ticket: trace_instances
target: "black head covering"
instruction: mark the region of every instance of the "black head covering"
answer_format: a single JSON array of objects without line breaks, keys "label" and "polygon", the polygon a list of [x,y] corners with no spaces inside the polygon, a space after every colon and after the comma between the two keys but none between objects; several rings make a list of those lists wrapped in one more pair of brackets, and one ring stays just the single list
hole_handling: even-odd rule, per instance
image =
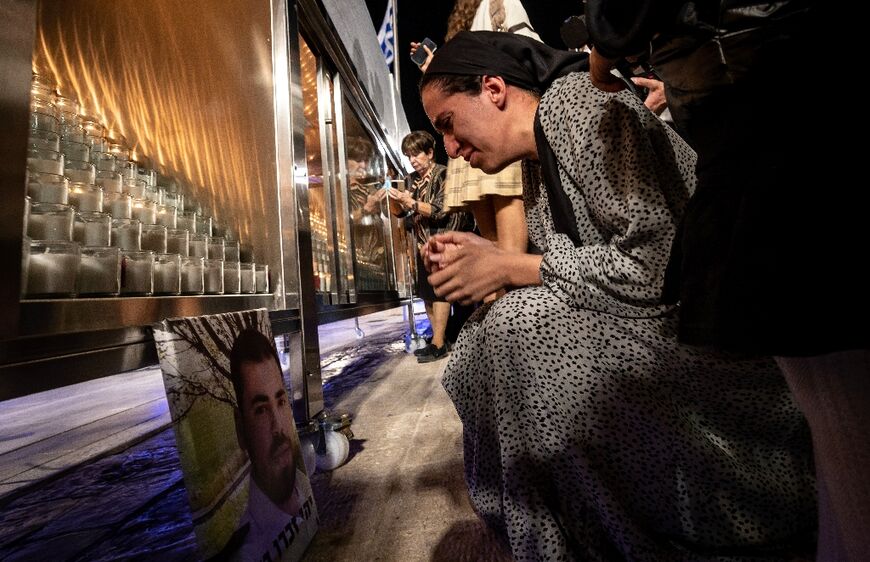
[{"label": "black head covering", "polygon": [[436,50],[425,74],[483,75],[500,76],[508,83],[532,91],[543,92],[554,80],[571,72],[588,70],[588,56],[584,53],[557,50],[529,37],[505,32],[479,31],[464,31],[455,35],[452,39]]}]

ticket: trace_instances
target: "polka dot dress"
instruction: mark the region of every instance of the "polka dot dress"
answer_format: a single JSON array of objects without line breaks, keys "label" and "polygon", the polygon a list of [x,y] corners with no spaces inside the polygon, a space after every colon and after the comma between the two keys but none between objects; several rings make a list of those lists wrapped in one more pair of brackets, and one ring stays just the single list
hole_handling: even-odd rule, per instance
[{"label": "polka dot dress", "polygon": [[515,560],[689,560],[778,559],[789,552],[796,537],[804,541],[816,523],[809,432],[772,360],[742,360],[681,345],[676,341],[676,310],[660,302],[663,273],[678,218],[692,189],[694,157],[690,149],[628,93],[604,94],[593,87],[585,74],[572,74],[554,83],[541,100],[538,117],[557,159],[563,188],[572,203],[583,245],[577,248],[565,234],[556,234],[537,165],[525,163],[524,190],[530,239],[543,251],[542,286],[518,289],[478,311],[465,326],[446,369],[444,384],[463,423],[466,480],[474,507],[488,523],[507,532]]}]

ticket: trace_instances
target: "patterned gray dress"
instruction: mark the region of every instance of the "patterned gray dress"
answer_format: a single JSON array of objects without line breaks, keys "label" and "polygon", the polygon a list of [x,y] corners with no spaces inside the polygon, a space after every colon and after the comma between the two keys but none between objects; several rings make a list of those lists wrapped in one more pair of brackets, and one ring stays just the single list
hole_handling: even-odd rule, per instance
[{"label": "patterned gray dress", "polygon": [[544,94],[538,111],[543,131],[558,160],[562,185],[574,208],[583,245],[576,248],[566,235],[556,233],[536,164],[525,163],[524,194],[530,239],[543,251],[542,286],[518,289],[477,312],[463,329],[442,381],[463,422],[466,478],[474,507],[490,524],[506,530],[515,560],[725,560],[756,556],[772,560],[790,549],[796,538],[810,538],[815,524],[815,497],[808,430],[772,360],[742,360],[682,345],[676,341],[677,310],[660,303],[663,273],[677,221],[693,186],[693,152],[629,93],[606,94],[593,87],[585,74],[572,74],[555,82]]}]

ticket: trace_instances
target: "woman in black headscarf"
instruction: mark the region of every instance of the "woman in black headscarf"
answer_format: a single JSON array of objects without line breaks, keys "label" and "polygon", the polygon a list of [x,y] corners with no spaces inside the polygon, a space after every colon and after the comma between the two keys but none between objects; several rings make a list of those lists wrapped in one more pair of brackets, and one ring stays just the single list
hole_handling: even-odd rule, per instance
[{"label": "woman in black headscarf", "polygon": [[629,93],[604,94],[589,83],[584,55],[556,51],[541,44],[501,33],[462,33],[438,50],[421,84],[423,103],[451,156],[460,155],[488,173],[515,161],[524,160],[524,199],[529,236],[542,255],[508,253],[469,232],[436,235],[427,246],[432,286],[450,301],[470,301],[501,288],[519,287],[467,322],[448,365],[443,382],[463,422],[466,475],[472,502],[483,518],[507,531],[515,560],[720,560],[749,556],[775,559],[785,554],[814,526],[814,494],[807,429],[771,359],[745,360],[680,345],[676,338],[676,307],[662,302],[663,273],[676,226],[694,184],[692,151]]}]

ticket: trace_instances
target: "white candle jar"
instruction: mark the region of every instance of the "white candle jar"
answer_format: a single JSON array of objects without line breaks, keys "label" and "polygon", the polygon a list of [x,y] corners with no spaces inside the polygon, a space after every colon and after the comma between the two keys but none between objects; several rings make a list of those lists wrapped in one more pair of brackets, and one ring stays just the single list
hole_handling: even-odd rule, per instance
[{"label": "white candle jar", "polygon": [[156,186],[147,185],[145,189],[144,194],[144,198],[154,202],[157,205],[161,205],[163,202],[163,189]]},{"label": "white candle jar", "polygon": [[173,206],[179,211],[183,209],[184,202],[184,198],[182,194],[175,192],[171,192],[167,190],[164,190],[163,201],[164,205]]},{"label": "white candle jar", "polygon": [[269,293],[269,267],[265,264],[255,264],[255,270],[256,274],[255,281],[255,289],[257,293]]},{"label": "white candle jar", "polygon": [[207,250],[207,244],[208,236],[204,234],[194,233],[190,234],[189,249],[189,253],[191,257],[199,257],[206,258],[208,257]]},{"label": "white candle jar", "polygon": [[[116,172],[116,160],[113,154],[105,152],[93,152],[91,161],[95,166],[98,171],[103,171]],[[119,178],[120,180],[120,173]]]},{"label": "white candle jar", "polygon": [[104,246],[100,247],[82,247],[81,252],[81,259],[78,274],[78,294],[82,296],[115,296],[119,294],[121,286],[121,254],[119,248]]},{"label": "white candle jar", "polygon": [[61,152],[30,147],[27,154],[27,167],[30,172],[45,173],[63,175],[64,167],[64,154]]},{"label": "white candle jar", "polygon": [[211,216],[199,214],[196,219],[196,232],[199,234],[204,234],[208,236],[212,236],[212,220]]},{"label": "white candle jar", "polygon": [[104,209],[108,211],[114,219],[132,219],[132,207],[133,201],[131,196],[127,194],[114,192],[105,190],[104,197]]},{"label": "white candle jar", "polygon": [[239,294],[241,291],[240,281],[241,282],[239,264],[238,262],[224,262],[224,294]]},{"label": "white candle jar", "polygon": [[22,256],[20,282],[20,293],[23,297],[26,294],[30,259],[30,251],[31,239],[25,235],[22,239]]},{"label": "white candle jar", "polygon": [[104,194],[103,189],[93,184],[81,182],[71,182],[69,188],[69,203],[73,206],[80,212],[95,212],[99,213],[103,212],[104,202]]},{"label": "white candle jar", "polygon": [[240,292],[244,294],[250,294],[255,292],[255,269],[253,263],[240,263],[239,267],[240,275]]},{"label": "white candle jar", "polygon": [[50,131],[34,130],[30,130],[28,138],[28,143],[30,147],[39,149],[55,151],[60,151],[60,136],[58,133]]},{"label": "white candle jar", "polygon": [[182,259],[181,288],[181,292],[185,294],[202,294],[204,290],[204,258],[200,257],[190,257]]},{"label": "white candle jar", "polygon": [[253,247],[249,244],[240,245],[240,261],[244,263],[254,263],[255,257]]},{"label": "white candle jar", "polygon": [[207,243],[208,244],[207,251],[209,259],[216,259],[225,260],[225,239],[222,237],[213,236],[208,238]]},{"label": "white candle jar", "polygon": [[139,220],[135,219],[112,219],[111,245],[129,251],[137,251],[141,249],[141,224]]},{"label": "white candle jar", "polygon": [[147,185],[152,187],[157,185],[157,173],[155,170],[148,168],[139,168],[138,173],[138,179],[145,181]]},{"label": "white candle jar", "polygon": [[74,240],[85,246],[109,246],[111,241],[112,218],[108,213],[92,212],[87,213],[77,213],[74,228]]},{"label": "white candle jar", "polygon": [[66,161],[75,161],[90,162],[91,158],[91,151],[89,146],[83,142],[83,137],[80,141],[72,142],[68,137],[64,136],[60,147]]},{"label": "white candle jar", "polygon": [[167,253],[176,253],[183,257],[189,257],[189,232],[185,229],[169,229],[167,233]]},{"label": "white candle jar", "polygon": [[122,193],[122,177],[119,172],[108,170],[98,170],[96,173],[95,183],[103,188],[106,193]]},{"label": "white candle jar", "polygon": [[132,218],[140,220],[144,224],[156,224],[157,220],[157,207],[155,203],[147,199],[134,199],[132,205]]},{"label": "white candle jar", "polygon": [[122,172],[122,176],[124,176],[124,191],[134,197],[134,199],[145,199],[145,195],[147,186],[146,182],[135,178],[131,178]]},{"label": "white candle jar", "polygon": [[94,165],[87,161],[83,161],[67,160],[64,169],[64,175],[72,182],[78,182],[92,184],[96,184],[96,169]]},{"label": "white candle jar", "polygon": [[80,258],[80,248],[78,243],[62,241],[32,241],[30,245],[30,254],[27,277],[25,296],[31,298],[45,298],[74,297],[76,293],[76,284]]},{"label": "white candle jar", "polygon": [[148,224],[142,226],[142,233],[141,246],[143,250],[150,250],[156,253],[167,253],[167,229],[164,225]]},{"label": "white candle jar", "polygon": [[239,262],[240,260],[239,242],[235,240],[225,240],[224,259],[229,262]]},{"label": "white candle jar", "polygon": [[[135,161],[131,161],[123,157],[123,154],[115,153],[117,162],[116,166],[116,170],[120,172],[124,179],[125,184],[129,184],[138,185],[138,165]],[[143,181],[141,185],[145,185]]]},{"label": "white candle jar", "polygon": [[28,194],[35,203],[53,203],[65,205],[69,203],[69,183],[67,178],[62,175],[47,173],[40,173],[32,172],[28,174]]},{"label": "white candle jar", "polygon": [[35,240],[56,240],[69,242],[73,240],[73,226],[75,215],[73,208],[68,205],[40,203],[34,203],[31,207],[28,223],[28,236]]},{"label": "white candle jar", "polygon": [[126,250],[122,252],[122,267],[121,294],[126,295],[147,296],[153,294],[154,276],[154,252],[150,251],[134,251]]},{"label": "white candle jar", "polygon": [[177,218],[177,227],[181,229],[186,229],[192,234],[196,233],[197,212],[193,211],[184,211],[179,214]]},{"label": "white candle jar", "polygon": [[29,125],[31,130],[39,130],[59,133],[59,121],[57,117],[55,108],[52,103],[31,100],[31,110],[29,114]]},{"label": "white candle jar", "polygon": [[207,294],[224,294],[224,263],[222,259],[206,259],[204,262],[204,292]]},{"label": "white candle jar", "polygon": [[177,211],[176,207],[167,205],[157,205],[157,223],[171,229],[177,228]]},{"label": "white candle jar", "polygon": [[172,253],[162,253],[156,255],[154,269],[154,294],[159,295],[178,295],[181,291],[181,258],[178,254]]}]

